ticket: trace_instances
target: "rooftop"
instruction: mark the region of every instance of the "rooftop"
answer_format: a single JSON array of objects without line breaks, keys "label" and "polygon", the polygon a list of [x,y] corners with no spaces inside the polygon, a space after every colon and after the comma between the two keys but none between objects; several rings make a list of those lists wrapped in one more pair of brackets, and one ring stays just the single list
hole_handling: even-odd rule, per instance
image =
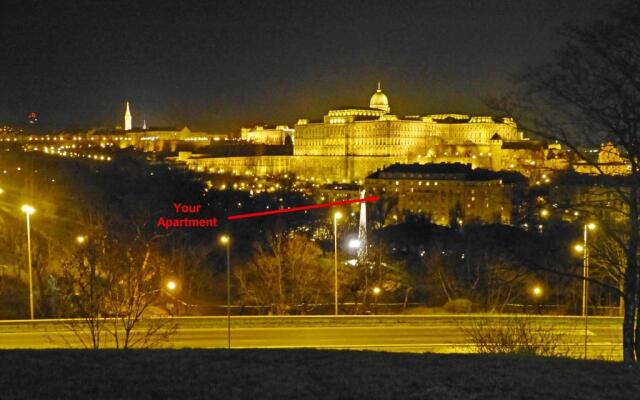
[{"label": "rooftop", "polygon": [[396,163],[382,170],[379,170],[368,176],[367,179],[380,179],[413,178],[417,176],[418,177],[433,179],[450,180],[474,180],[478,181],[495,180],[502,180],[506,183],[526,182],[526,178],[518,172],[504,171],[497,172],[484,169],[473,169],[470,164],[454,163],[402,164]]}]

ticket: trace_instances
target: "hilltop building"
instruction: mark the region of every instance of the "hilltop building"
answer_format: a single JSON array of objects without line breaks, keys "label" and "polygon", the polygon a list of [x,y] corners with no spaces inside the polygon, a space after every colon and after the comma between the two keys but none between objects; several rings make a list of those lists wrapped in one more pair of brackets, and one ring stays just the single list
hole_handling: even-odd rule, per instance
[{"label": "hilltop building", "polygon": [[252,129],[243,129],[241,135],[244,140],[268,144],[285,144],[289,137],[293,146],[293,156],[281,156],[277,159],[261,156],[256,158],[246,157],[209,157],[205,155],[184,153],[178,158],[194,170],[213,172],[223,171],[241,174],[277,174],[284,170],[305,179],[322,182],[361,182],[370,173],[395,163],[421,163],[460,162],[478,168],[518,171],[533,179],[543,169],[563,170],[568,167],[559,145],[549,145],[543,142],[525,139],[512,118],[450,114],[400,117],[391,113],[389,99],[379,84],[377,89],[370,99],[369,106],[342,107],[331,110],[319,121],[301,117],[292,129],[282,125],[271,128],[258,126]]},{"label": "hilltop building", "polygon": [[286,125],[278,125],[274,127],[258,125],[253,128],[241,128],[241,139],[251,143],[273,145],[280,145],[291,144],[293,140],[294,129],[293,129]]}]

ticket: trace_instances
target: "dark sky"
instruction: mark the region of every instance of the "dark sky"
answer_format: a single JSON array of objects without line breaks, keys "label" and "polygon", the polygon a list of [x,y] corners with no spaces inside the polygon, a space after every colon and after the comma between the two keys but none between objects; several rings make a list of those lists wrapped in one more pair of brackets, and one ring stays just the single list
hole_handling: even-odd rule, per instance
[{"label": "dark sky", "polygon": [[509,75],[528,65],[547,60],[559,43],[555,30],[563,21],[578,22],[600,16],[609,2],[598,0],[502,0],[324,1],[318,0],[224,1],[218,0],[137,2],[51,0],[47,1],[2,0],[0,7],[0,122],[24,122],[29,111],[39,112],[43,130],[66,127],[113,126],[121,123],[125,99],[131,100],[134,126],[141,125],[143,116],[150,125],[182,125],[218,132],[239,130],[240,126],[258,122],[293,123],[300,117],[319,118],[330,108],[343,105],[367,105],[379,79],[397,115],[449,112],[486,113],[480,98],[505,89]]}]

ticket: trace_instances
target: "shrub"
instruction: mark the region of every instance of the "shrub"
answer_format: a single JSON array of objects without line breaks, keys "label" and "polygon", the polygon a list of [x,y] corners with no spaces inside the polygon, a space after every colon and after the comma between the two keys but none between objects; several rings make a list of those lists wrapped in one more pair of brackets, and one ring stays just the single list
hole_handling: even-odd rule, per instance
[{"label": "shrub", "polygon": [[469,299],[463,298],[457,298],[459,299],[450,300],[443,306],[444,310],[449,313],[467,313],[471,312],[472,308],[472,303]]},{"label": "shrub", "polygon": [[508,354],[542,356],[568,356],[568,349],[561,344],[565,335],[556,330],[551,326],[544,326],[530,317],[517,316],[509,318],[480,319],[473,323],[469,327],[463,328],[469,340],[474,346],[477,352],[483,354]]}]

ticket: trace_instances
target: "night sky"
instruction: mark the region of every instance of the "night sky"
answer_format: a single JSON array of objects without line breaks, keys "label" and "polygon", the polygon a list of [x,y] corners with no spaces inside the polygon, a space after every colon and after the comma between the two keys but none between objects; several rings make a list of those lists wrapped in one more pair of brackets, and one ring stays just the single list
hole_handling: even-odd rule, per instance
[{"label": "night sky", "polygon": [[181,1],[171,2],[49,1],[2,0],[0,7],[0,123],[24,123],[30,110],[39,112],[41,129],[80,128],[121,124],[125,99],[131,101],[135,127],[145,118],[150,126],[184,125],[213,132],[229,132],[254,123],[293,123],[300,117],[320,118],[329,108],[347,105],[367,105],[379,79],[390,101],[392,112],[401,115],[451,112],[486,113],[481,97],[505,90],[509,76],[528,64],[537,64],[549,58],[560,39],[554,32],[563,21],[578,22],[602,15],[607,2],[596,0],[518,0],[332,1]]}]

